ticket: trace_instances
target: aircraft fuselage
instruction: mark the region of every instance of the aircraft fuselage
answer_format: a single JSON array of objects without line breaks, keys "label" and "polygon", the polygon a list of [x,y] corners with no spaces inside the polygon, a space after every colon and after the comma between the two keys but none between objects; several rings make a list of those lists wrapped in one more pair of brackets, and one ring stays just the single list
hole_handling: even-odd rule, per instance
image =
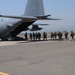
[{"label": "aircraft fuselage", "polygon": [[4,22],[1,22],[0,25],[0,38],[2,38],[7,37],[10,32],[15,29],[18,25],[22,23],[22,20],[18,19],[12,19],[12,20]]}]

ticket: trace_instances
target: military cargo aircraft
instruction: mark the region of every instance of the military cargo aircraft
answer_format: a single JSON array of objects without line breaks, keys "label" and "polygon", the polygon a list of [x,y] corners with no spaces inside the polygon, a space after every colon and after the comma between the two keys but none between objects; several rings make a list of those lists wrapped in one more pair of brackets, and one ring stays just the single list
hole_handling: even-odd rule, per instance
[{"label": "military cargo aircraft", "polygon": [[26,9],[23,15],[19,16],[4,15],[0,15],[0,17],[8,18],[12,18],[12,20],[5,22],[1,22],[0,25],[0,38],[3,40],[8,40],[8,36],[9,38],[10,36],[14,38],[15,36],[16,38],[16,34],[17,36],[20,32],[25,31],[29,29],[28,27],[32,24],[37,20],[59,20],[61,19],[47,18],[52,15],[46,15],[44,14],[44,10],[43,1],[41,0],[28,0],[27,3]]}]

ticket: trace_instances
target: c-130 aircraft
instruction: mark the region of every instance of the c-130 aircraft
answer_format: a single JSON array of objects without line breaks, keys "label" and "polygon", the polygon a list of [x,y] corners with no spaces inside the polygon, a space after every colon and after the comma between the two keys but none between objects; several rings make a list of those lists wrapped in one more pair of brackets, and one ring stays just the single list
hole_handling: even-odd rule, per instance
[{"label": "c-130 aircraft", "polygon": [[17,36],[20,32],[28,30],[28,27],[32,24],[37,20],[59,20],[61,19],[47,18],[52,15],[45,15],[44,12],[44,8],[43,1],[41,0],[28,0],[27,3],[26,9],[23,15],[21,16],[14,16],[4,15],[0,15],[0,17],[10,18],[14,18],[11,20],[6,22],[2,22],[0,25],[0,38],[3,40],[7,40],[10,35],[12,36],[10,37],[14,37],[12,38],[16,37],[16,34]]}]

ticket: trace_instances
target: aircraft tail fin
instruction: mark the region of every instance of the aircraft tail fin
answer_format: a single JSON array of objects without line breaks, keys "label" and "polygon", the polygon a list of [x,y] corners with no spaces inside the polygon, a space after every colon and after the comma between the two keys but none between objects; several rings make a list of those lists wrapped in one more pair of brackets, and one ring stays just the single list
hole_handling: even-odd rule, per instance
[{"label": "aircraft tail fin", "polygon": [[44,10],[43,0],[28,0],[27,2],[26,9],[24,13],[24,16],[38,16],[45,15]]}]

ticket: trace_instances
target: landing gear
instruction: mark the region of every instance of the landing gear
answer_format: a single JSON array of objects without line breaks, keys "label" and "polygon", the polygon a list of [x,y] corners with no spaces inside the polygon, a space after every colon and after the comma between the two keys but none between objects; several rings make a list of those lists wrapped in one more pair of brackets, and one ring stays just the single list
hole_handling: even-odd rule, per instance
[{"label": "landing gear", "polygon": [[8,39],[6,38],[2,38],[1,41],[8,41]]},{"label": "landing gear", "polygon": [[8,41],[10,39],[11,35],[11,32],[10,34],[2,38],[1,37],[1,41]]}]

